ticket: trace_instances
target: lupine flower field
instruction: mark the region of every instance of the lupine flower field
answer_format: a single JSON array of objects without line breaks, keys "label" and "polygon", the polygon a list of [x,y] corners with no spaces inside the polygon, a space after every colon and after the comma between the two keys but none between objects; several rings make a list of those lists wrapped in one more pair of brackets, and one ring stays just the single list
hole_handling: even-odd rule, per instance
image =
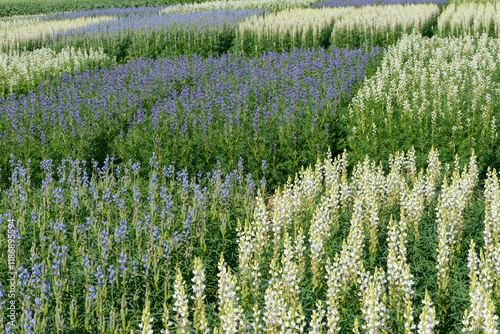
[{"label": "lupine flower field", "polygon": [[323,333],[480,333],[500,333],[500,19],[497,1],[471,0],[197,0],[0,0],[0,333],[44,334],[53,333],[127,334],[179,333]]}]

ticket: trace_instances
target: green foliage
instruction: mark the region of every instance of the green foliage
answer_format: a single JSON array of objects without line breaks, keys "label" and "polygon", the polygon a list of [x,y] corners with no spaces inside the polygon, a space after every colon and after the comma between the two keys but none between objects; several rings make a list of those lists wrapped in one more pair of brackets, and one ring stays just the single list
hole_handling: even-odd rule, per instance
[{"label": "green foliage", "polygon": [[199,3],[205,0],[77,0],[73,1],[59,0],[0,0],[0,17],[4,17],[18,15],[25,15],[46,14],[58,12],[92,10],[92,9],[115,8],[140,7],[170,5],[181,3]]},{"label": "green foliage", "polygon": [[[123,84],[129,95],[123,95],[123,100],[103,94],[100,82],[109,71],[92,72],[88,71],[81,75],[81,80],[87,82],[86,76],[91,75],[92,79],[79,92],[79,98],[90,102],[78,103],[79,118],[91,120],[91,125],[78,126],[76,119],[69,117],[69,110],[62,111],[69,123],[52,126],[43,124],[43,112],[32,115],[40,126],[39,132],[46,135],[44,144],[39,136],[18,143],[16,137],[0,142],[6,148],[0,155],[4,161],[3,168],[8,168],[8,160],[11,153],[23,160],[31,157],[33,170],[38,171],[40,158],[52,158],[58,164],[64,156],[75,156],[89,161],[93,159],[101,164],[107,155],[124,162],[133,159],[145,164],[149,161],[151,152],[157,152],[164,163],[175,162],[176,168],[187,168],[189,173],[210,171],[218,160],[222,169],[226,173],[236,168],[240,156],[248,163],[248,169],[258,181],[264,176],[261,170],[262,159],[269,163],[266,176],[268,189],[286,183],[288,176],[297,173],[301,167],[314,163],[318,154],[325,154],[329,147],[335,155],[345,148],[346,126],[340,115],[344,114],[351,97],[361,85],[365,58],[368,72],[372,72],[382,57],[377,53],[366,58],[369,49],[349,54],[350,60],[341,52],[327,56],[326,65],[334,61],[340,63],[347,62],[356,69],[338,68],[330,64],[327,74],[335,77],[338,91],[349,81],[349,91],[334,97],[334,101],[327,101],[325,96],[328,85],[318,85],[317,101],[313,98],[301,99],[292,110],[284,98],[275,99],[274,107],[264,105],[269,97],[284,89],[276,87],[276,83],[266,80],[265,87],[256,87],[252,72],[241,76],[239,71],[245,71],[251,62],[258,61],[258,69],[270,72],[268,62],[236,55],[228,55],[213,64],[230,64],[238,68],[217,76],[223,78],[227,88],[236,93],[243,82],[249,84],[249,90],[239,102],[230,94],[222,95],[225,105],[238,104],[240,124],[229,125],[226,114],[212,104],[210,112],[213,117],[204,129],[200,124],[208,114],[201,104],[194,106],[188,97],[171,100],[170,95],[179,96],[202,88],[205,94],[211,94],[218,83],[213,81],[213,72],[221,69],[203,70],[197,67],[201,58],[179,58],[176,65],[169,60],[163,61],[140,60],[140,74],[133,68],[115,84]],[[61,91],[58,87],[74,87],[75,81],[65,74],[51,83],[46,82],[39,92],[53,96],[53,91]],[[307,85],[307,80],[324,76],[323,69],[306,68],[306,76],[298,82],[287,74],[284,78],[286,86]],[[181,77],[164,80],[159,73],[167,70],[162,66],[176,68],[180,65],[188,71]],[[146,86],[138,85],[137,74],[151,80]],[[254,129],[255,112],[268,108],[269,118],[262,111]],[[304,114],[286,118],[286,113],[300,108]],[[331,51],[319,51],[311,55],[320,60]],[[66,95],[67,103],[77,103],[74,98]],[[35,183],[41,182],[38,172],[34,172]],[[203,59],[203,66],[213,66],[211,61]],[[321,102],[325,105],[321,113],[317,112]],[[151,73],[149,63],[159,72]],[[302,58],[301,51],[294,51]],[[277,76],[283,69],[277,69]]]}]

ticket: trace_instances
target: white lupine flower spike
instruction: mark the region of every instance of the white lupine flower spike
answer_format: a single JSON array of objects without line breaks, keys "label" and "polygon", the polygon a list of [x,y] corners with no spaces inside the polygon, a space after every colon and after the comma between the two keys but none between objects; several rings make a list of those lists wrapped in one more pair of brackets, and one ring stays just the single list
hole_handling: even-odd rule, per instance
[{"label": "white lupine flower spike", "polygon": [[432,306],[432,302],[428,293],[426,289],[425,296],[424,298],[422,311],[420,315],[420,321],[418,325],[417,334],[430,334],[434,333],[434,327],[440,322],[436,320],[435,308]]},{"label": "white lupine flower spike", "polygon": [[174,306],[173,310],[176,312],[175,317],[177,321],[177,331],[184,334],[189,332],[188,329],[190,322],[188,318],[189,314],[188,305],[188,298],[186,294],[186,284],[182,276],[181,269],[177,268],[176,278],[174,284],[174,296],[173,294],[174,302]]}]

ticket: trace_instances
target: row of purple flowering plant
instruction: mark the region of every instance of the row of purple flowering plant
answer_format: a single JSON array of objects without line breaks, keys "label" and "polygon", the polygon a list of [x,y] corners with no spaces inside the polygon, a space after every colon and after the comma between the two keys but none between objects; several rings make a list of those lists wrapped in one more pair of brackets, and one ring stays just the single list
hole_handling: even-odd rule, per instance
[{"label": "row of purple flowering plant", "polygon": [[366,49],[297,49],[284,53],[269,52],[259,56],[226,55],[218,57],[183,56],[172,59],[139,59],[117,67],[83,72],[74,76],[64,75],[53,82],[47,81],[26,96],[10,96],[0,100],[0,168],[11,170],[8,161],[11,153],[23,161],[30,159],[34,177],[37,182],[43,177],[39,161],[50,158],[58,164],[65,155],[89,161],[93,159],[102,163],[107,155],[115,157],[120,164],[132,159],[147,163],[151,152],[155,151],[163,164],[175,161],[178,169],[186,168],[190,174],[200,171],[209,172],[218,160],[224,173],[228,173],[237,167],[238,157],[246,157],[248,170],[258,181],[263,175],[260,166],[262,159],[268,162],[267,179],[271,188],[286,181],[288,175],[297,173],[301,166],[315,163],[317,154],[325,153],[330,145],[333,153],[343,149],[341,142],[343,134],[340,119],[343,110],[367,73],[373,69],[380,57],[382,49],[374,47]]}]

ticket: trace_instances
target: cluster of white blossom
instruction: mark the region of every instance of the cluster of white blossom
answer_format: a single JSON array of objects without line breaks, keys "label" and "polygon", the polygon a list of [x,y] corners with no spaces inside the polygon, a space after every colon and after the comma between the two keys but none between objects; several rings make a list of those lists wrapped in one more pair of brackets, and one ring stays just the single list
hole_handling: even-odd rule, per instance
[{"label": "cluster of white blossom", "polygon": [[498,38],[500,29],[500,2],[490,2],[480,3],[468,2],[459,4],[452,3],[440,14],[438,21],[438,32],[441,37],[454,36],[459,36],[468,34],[477,36],[478,34],[494,32],[493,37]]},{"label": "cluster of white blossom", "polygon": [[406,256],[406,248],[408,224],[405,220],[403,212],[401,215],[401,221],[397,222],[391,218],[389,225],[388,242],[389,247],[387,259],[387,277],[389,288],[389,304],[390,308],[395,310],[398,320],[402,320],[403,316],[405,323],[405,328],[408,333],[414,328],[413,317],[412,297],[414,292],[413,287],[414,282]]},{"label": "cluster of white blossom", "polygon": [[335,8],[324,8],[320,9],[302,8],[287,9],[276,13],[272,13],[264,16],[253,16],[240,23],[236,33],[236,43],[249,43],[258,50],[262,46],[268,43],[276,43],[275,48],[283,49],[285,40],[289,35],[293,46],[306,45],[306,40],[310,34],[312,39],[310,45],[315,46],[320,46],[320,34],[327,29],[331,29],[332,24],[343,17],[354,11],[355,7],[337,7]]},{"label": "cluster of white blossom", "polygon": [[175,318],[177,322],[177,332],[183,334],[188,333],[188,327],[190,323],[189,319],[188,298],[186,292],[186,284],[182,276],[181,270],[178,267],[176,277],[174,284],[174,296],[173,294],[174,301],[174,305],[173,309],[175,313]]},{"label": "cluster of white blossom", "polygon": [[485,265],[491,268],[493,279],[493,285],[496,297],[500,299],[500,188],[497,170],[489,170],[485,182],[485,218],[484,241],[484,245]]},{"label": "cluster of white blossom", "polygon": [[155,318],[151,317],[150,310],[150,302],[149,298],[146,298],[145,306],[144,307],[142,317],[142,321],[139,325],[139,326],[142,330],[142,334],[153,334],[152,325],[153,321],[154,323],[154,319]]},{"label": "cluster of white blossom", "polygon": [[11,49],[15,49],[19,42],[38,39],[51,36],[72,29],[77,29],[94,24],[105,21],[113,20],[115,18],[111,16],[99,16],[97,17],[80,17],[73,19],[69,19],[50,21],[41,21],[37,19],[20,21],[12,21],[12,23],[5,23],[0,26],[0,50]]},{"label": "cluster of white blossom", "polygon": [[364,321],[361,327],[367,333],[388,333],[388,329],[387,325],[388,319],[388,310],[386,306],[386,275],[382,269],[376,268],[373,275],[368,272],[363,271],[358,280],[358,285],[360,290],[359,294],[361,298],[361,310],[363,315]]},{"label": "cluster of white blossom", "polygon": [[451,265],[454,254],[454,247],[460,240],[462,231],[463,219],[463,212],[468,203],[478,179],[478,170],[474,153],[470,159],[469,165],[465,167],[461,174],[457,169],[453,173],[450,185],[445,177],[445,179],[439,199],[438,207],[436,208],[437,214],[437,230],[439,243],[437,252],[438,286],[441,291],[445,291],[449,281],[449,274],[451,270]]},{"label": "cluster of white blossom", "polygon": [[206,285],[204,284],[205,280],[205,272],[203,268],[201,259],[198,257],[194,258],[193,275],[192,282],[193,296],[190,297],[194,300],[194,326],[198,334],[199,333],[208,333],[209,329],[205,313],[205,301],[204,303],[205,295],[205,291]]},{"label": "cluster of white blossom", "polygon": [[464,318],[462,322],[464,326],[462,330],[465,333],[476,333],[481,331],[487,334],[498,334],[498,317],[495,313],[495,303],[492,297],[492,276],[491,267],[485,261],[484,254],[482,250],[478,259],[475,249],[475,245],[472,239],[469,253],[468,262],[470,282],[470,310],[465,310]]},{"label": "cluster of white blossom", "polygon": [[420,321],[418,327],[417,334],[434,334],[434,327],[440,322],[436,319],[436,315],[435,308],[431,305],[433,305],[427,290],[426,289],[425,296],[423,302],[423,306],[422,311],[420,315]]},{"label": "cluster of white blossom", "polygon": [[165,8],[160,11],[160,14],[193,12],[215,10],[232,10],[255,9],[262,9],[274,11],[282,10],[288,8],[295,8],[308,7],[317,0],[225,0],[223,1],[211,1],[199,3],[173,5]]},{"label": "cluster of white blossom", "polygon": [[222,254],[218,266],[219,271],[218,275],[219,279],[218,284],[219,314],[220,322],[220,333],[230,334],[239,333],[247,329],[247,324],[244,312],[241,306],[239,306],[239,299],[237,295],[237,277],[231,273],[231,271],[224,261],[223,255]]},{"label": "cluster of white blossom", "polygon": [[46,48],[37,49],[33,51],[11,51],[8,53],[0,53],[0,97],[5,92],[12,93],[18,89],[23,88],[33,89],[50,75],[56,75],[65,72],[71,72],[80,70],[91,64],[98,64],[112,60],[105,54],[102,49],[96,51],[92,49],[88,50],[77,49],[66,47],[59,52]]}]

